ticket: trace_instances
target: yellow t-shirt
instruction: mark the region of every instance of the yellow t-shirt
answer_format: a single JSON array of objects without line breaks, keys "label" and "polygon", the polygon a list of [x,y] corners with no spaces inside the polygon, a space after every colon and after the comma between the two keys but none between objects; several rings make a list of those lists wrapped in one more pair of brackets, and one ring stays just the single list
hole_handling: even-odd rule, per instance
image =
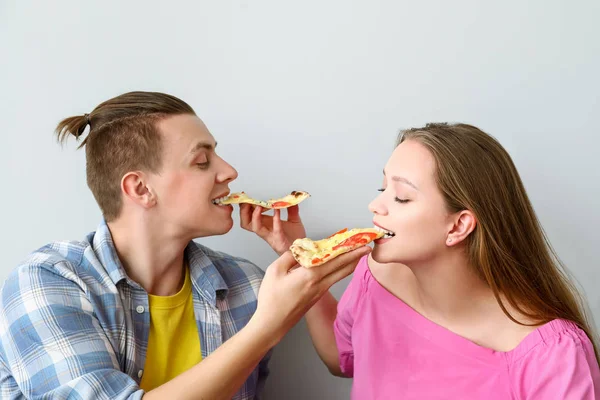
[{"label": "yellow t-shirt", "polygon": [[193,308],[192,285],[188,267],[186,273],[183,287],[177,294],[170,296],[160,296],[148,295],[150,311],[150,330],[144,370],[140,386],[144,391],[149,391],[165,383],[200,362],[202,358],[200,346],[200,340]]}]

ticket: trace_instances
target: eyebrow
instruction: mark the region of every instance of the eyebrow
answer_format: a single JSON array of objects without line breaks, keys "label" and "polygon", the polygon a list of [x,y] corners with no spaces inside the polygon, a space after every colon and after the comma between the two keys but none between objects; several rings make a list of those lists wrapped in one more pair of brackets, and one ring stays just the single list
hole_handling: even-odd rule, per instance
[{"label": "eyebrow", "polygon": [[[392,176],[391,178],[393,182],[398,182],[406,184],[412,187],[417,190],[419,190],[417,186],[409,180],[403,177],[396,176]],[[386,175],[385,170],[384,168],[383,172],[384,176]]]},{"label": "eyebrow", "polygon": [[199,142],[190,150],[190,154],[194,154],[198,152],[198,151],[202,149],[211,150],[215,149],[217,145],[217,143],[213,144],[208,142]]}]

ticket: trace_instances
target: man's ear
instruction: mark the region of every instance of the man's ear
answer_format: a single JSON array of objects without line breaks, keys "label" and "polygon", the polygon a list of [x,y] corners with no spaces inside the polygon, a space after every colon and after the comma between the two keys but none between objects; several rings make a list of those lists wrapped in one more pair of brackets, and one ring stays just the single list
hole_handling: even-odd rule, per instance
[{"label": "man's ear", "polygon": [[156,204],[156,197],[153,191],[149,186],[147,177],[142,171],[132,171],[124,175],[121,182],[121,189],[125,198],[136,204],[145,208],[150,208]]},{"label": "man's ear", "polygon": [[468,210],[463,210],[453,215],[452,220],[452,224],[450,229],[447,235],[446,242],[446,246],[453,246],[465,240],[471,232],[475,229],[477,222],[476,218],[472,211]]}]

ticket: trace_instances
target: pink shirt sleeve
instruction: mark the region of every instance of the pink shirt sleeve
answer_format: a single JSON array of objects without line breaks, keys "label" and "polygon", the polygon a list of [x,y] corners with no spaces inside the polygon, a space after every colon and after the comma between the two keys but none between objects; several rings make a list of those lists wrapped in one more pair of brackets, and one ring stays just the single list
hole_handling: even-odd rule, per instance
[{"label": "pink shirt sleeve", "polygon": [[578,330],[566,330],[533,348],[520,360],[513,365],[513,373],[516,380],[515,387],[520,399],[531,400],[535,399],[554,400],[600,400],[600,371],[591,342],[582,330],[575,328]]},{"label": "pink shirt sleeve", "polygon": [[341,372],[348,377],[353,377],[354,369],[354,354],[352,344],[352,330],[356,311],[359,305],[359,300],[362,298],[361,293],[363,290],[363,280],[368,267],[367,260],[368,256],[364,256],[359,262],[350,283],[346,289],[339,302],[337,308],[337,315],[334,324],[334,331],[339,357]]}]

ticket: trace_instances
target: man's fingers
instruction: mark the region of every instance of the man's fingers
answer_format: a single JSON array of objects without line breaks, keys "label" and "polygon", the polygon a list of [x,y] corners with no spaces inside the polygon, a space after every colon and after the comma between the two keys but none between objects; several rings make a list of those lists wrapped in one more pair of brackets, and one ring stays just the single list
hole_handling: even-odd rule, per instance
[{"label": "man's fingers", "polygon": [[263,226],[262,224],[261,211],[261,207],[255,207],[252,213],[251,226],[253,231],[256,232]]},{"label": "man's fingers", "polygon": [[274,273],[278,275],[285,275],[298,264],[290,251],[287,251],[284,253],[267,268],[274,269]]},{"label": "man's fingers", "polygon": [[275,234],[279,234],[283,231],[281,217],[281,211],[280,209],[276,209],[274,210],[273,223],[273,233]]},{"label": "man's fingers", "polygon": [[[361,257],[367,255],[372,250],[368,245],[342,255],[329,262],[317,267],[307,269],[298,265],[292,254],[289,250],[284,253],[268,267],[267,273],[280,277],[290,274],[291,279],[299,279],[305,282],[311,282],[318,285],[319,291],[324,290],[328,290],[332,285],[350,275],[355,269]],[[293,276],[297,278],[291,278]]]},{"label": "man's fingers", "polygon": [[299,213],[299,205],[295,205],[288,208],[287,209],[287,221],[290,222],[301,222],[301,219]]},{"label": "man's fingers", "polygon": [[364,256],[368,254],[372,251],[371,247],[367,246],[363,246],[359,248],[347,253],[341,255],[326,263],[316,267],[313,267],[319,274],[322,278],[328,277],[329,275],[333,274],[342,269],[347,265],[352,263],[357,262]]},{"label": "man's fingers", "polygon": [[259,236],[264,238],[265,235],[268,234],[268,229],[266,229],[263,223],[263,217],[262,213],[264,208],[257,206],[254,210],[252,214],[252,220],[251,225],[252,231],[259,235]]},{"label": "man's fingers", "polygon": [[240,224],[243,229],[247,230],[251,230],[252,214],[252,207],[250,204],[244,203],[240,205]]},{"label": "man's fingers", "polygon": [[322,282],[328,290],[332,286],[336,283],[345,278],[354,272],[358,263],[360,262],[360,258],[355,259],[349,263],[345,264],[340,268],[331,273],[324,278],[323,278]]}]

